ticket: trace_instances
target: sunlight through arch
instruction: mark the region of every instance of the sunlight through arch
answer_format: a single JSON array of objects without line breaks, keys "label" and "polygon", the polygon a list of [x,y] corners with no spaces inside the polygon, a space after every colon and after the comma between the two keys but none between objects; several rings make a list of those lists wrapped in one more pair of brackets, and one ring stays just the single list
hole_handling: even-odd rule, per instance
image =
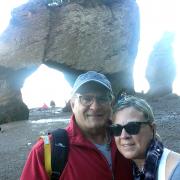
[{"label": "sunlight through arch", "polygon": [[49,67],[45,65],[41,65],[37,70],[36,72],[35,72],[25,80],[25,82],[23,88],[21,89],[23,100],[29,108],[41,107],[44,103],[50,106],[50,102],[51,100],[55,101],[55,103],[57,107],[64,107],[66,102],[69,100],[71,93],[71,89],[72,89],[68,82],[65,79],[63,73],[60,72]]}]

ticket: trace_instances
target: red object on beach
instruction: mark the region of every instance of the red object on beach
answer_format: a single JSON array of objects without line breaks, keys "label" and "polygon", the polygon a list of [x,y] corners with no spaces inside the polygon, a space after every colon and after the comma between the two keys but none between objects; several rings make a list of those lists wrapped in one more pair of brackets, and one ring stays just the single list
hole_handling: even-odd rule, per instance
[{"label": "red object on beach", "polygon": [[44,103],[42,107],[43,110],[47,110],[48,108],[48,106]]}]

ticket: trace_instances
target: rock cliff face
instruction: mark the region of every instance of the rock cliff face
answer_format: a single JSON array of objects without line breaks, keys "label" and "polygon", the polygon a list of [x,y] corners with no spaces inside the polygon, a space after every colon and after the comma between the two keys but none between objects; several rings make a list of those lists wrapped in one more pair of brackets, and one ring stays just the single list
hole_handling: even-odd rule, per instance
[{"label": "rock cliff face", "polygon": [[[0,37],[0,72],[4,75],[1,81],[9,83],[9,77],[13,77],[14,82],[19,82],[16,86],[17,97],[13,87],[9,94],[5,92],[2,97],[6,97],[6,101],[0,98],[0,106],[7,106],[12,100],[12,96],[16,98],[19,103],[24,105],[25,109],[27,108],[22,102],[20,90],[23,84],[24,80],[34,68],[36,68],[43,63],[49,66],[51,66],[64,72],[67,79],[73,83],[73,81],[79,73],[89,70],[95,70],[103,73],[107,75],[111,81],[115,92],[118,92],[121,88],[126,89],[133,90],[133,84],[132,71],[137,49],[139,37],[139,11],[135,0],[70,0],[59,6],[55,7],[50,7],[42,0],[30,0],[28,3],[14,10],[12,14],[12,18],[8,28]],[[18,75],[6,75],[6,69],[8,69]],[[7,90],[9,86],[1,85],[0,88],[4,88],[3,93]],[[26,119],[28,115],[25,115],[18,119]],[[13,105],[11,108],[14,109]]]}]

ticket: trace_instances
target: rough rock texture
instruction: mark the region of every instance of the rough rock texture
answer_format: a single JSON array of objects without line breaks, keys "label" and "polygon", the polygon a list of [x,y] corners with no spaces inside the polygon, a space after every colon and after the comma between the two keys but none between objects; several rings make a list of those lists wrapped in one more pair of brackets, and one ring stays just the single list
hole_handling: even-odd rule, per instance
[{"label": "rough rock texture", "polygon": [[[120,72],[126,72],[127,69],[133,65],[136,54],[139,37],[139,19],[138,8],[134,0],[113,0],[115,1],[90,0],[73,1],[58,7],[48,7],[44,5],[42,0],[31,0],[28,4],[14,10],[12,19],[9,27],[0,38],[0,65],[17,69],[26,67],[30,65],[39,65],[42,63],[46,63],[50,64],[55,62],[59,64],[68,66],[68,68],[78,70],[95,70],[110,74]],[[129,82],[129,87],[133,87],[132,82]]]},{"label": "rough rock texture", "polygon": [[[33,66],[37,67],[43,63],[60,70],[65,73],[66,77],[72,83],[78,74],[84,71],[90,70],[94,70],[102,72],[107,75],[112,82],[113,88],[117,93],[122,88],[133,90],[133,85],[132,70],[137,50],[139,35],[139,11],[135,0],[77,0],[67,1],[63,5],[56,7],[48,7],[43,0],[30,0],[29,3],[22,6],[14,10],[12,14],[13,16],[9,26],[5,32],[0,37],[0,66],[5,69],[7,68],[13,71],[25,70]],[[23,76],[24,78],[16,89],[20,95],[20,87],[27,76]],[[7,97],[6,105],[12,99]],[[0,101],[0,107],[4,102]],[[17,78],[15,81],[19,81]]]},{"label": "rough rock texture", "polygon": [[150,89],[148,93],[149,94],[154,96],[157,95],[164,95],[172,93],[172,85],[174,80],[176,76],[176,68],[175,61],[173,55],[173,49],[172,45],[174,38],[174,34],[172,33],[166,32],[160,40],[160,41],[156,43],[152,52],[149,58],[148,65],[146,71],[146,76],[148,81],[150,85]]},{"label": "rough rock texture", "polygon": [[29,111],[26,105],[23,103],[21,94],[19,90],[22,84],[23,75],[28,73],[29,71],[30,70],[26,70],[26,73],[23,72],[19,70],[20,71],[13,71],[7,68],[4,68],[0,67],[0,124],[5,123],[11,121],[21,120],[28,119],[29,115]]}]

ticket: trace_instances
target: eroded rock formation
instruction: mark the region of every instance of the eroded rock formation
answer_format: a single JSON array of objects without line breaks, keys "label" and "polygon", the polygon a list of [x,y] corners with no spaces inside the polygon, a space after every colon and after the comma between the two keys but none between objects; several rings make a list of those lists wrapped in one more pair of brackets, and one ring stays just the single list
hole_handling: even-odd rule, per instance
[{"label": "eroded rock formation", "polygon": [[[43,63],[60,70],[65,73],[68,80],[72,82],[79,73],[89,70],[94,70],[102,72],[108,76],[112,83],[114,91],[117,92],[123,88],[133,90],[133,85],[132,70],[137,50],[139,35],[139,14],[137,5],[135,0],[76,0],[68,1],[60,6],[56,7],[48,7],[43,0],[30,0],[28,3],[14,10],[12,14],[12,18],[8,28],[0,37],[0,61],[1,71],[4,71],[8,68],[14,72],[23,71],[33,66],[37,67]],[[6,103],[1,99],[0,106],[11,103],[15,93],[11,91],[12,96],[6,96]],[[16,90],[19,98],[16,98],[22,103],[20,88],[23,84],[24,79],[28,76],[23,77],[21,83],[17,86]],[[8,82],[7,77],[4,77],[3,82]],[[15,81],[18,81],[19,76],[15,76]],[[18,119],[28,118],[25,115]],[[8,87],[3,86],[5,92]],[[12,105],[12,109],[16,108]]]},{"label": "eroded rock formation", "polygon": [[154,48],[149,58],[146,74],[147,79],[150,85],[150,88],[148,92],[149,95],[158,96],[166,95],[172,93],[172,88],[173,82],[176,76],[176,66],[175,61],[173,55],[173,49],[172,45],[174,40],[174,34],[170,32],[165,32],[162,37],[154,46]]},{"label": "eroded rock formation", "polygon": [[0,67],[0,124],[3,123],[11,121],[21,120],[28,119],[29,115],[29,111],[26,105],[23,103],[21,94],[20,89],[21,88],[25,77],[32,72],[32,68],[30,71],[30,69],[14,71],[10,69],[2,67]]}]

